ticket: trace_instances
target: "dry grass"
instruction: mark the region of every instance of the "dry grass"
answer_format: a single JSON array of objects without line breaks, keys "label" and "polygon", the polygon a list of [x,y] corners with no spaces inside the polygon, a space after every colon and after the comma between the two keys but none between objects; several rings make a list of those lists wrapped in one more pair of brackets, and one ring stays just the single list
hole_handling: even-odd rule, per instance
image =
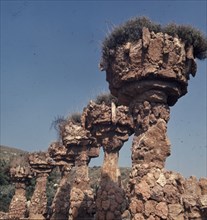
[{"label": "dry grass", "polygon": [[113,102],[117,104],[118,102],[117,98],[112,95],[109,93],[103,93],[99,95],[98,95],[94,101],[96,104],[100,104],[105,103],[107,105],[111,105],[111,102]]},{"label": "dry grass", "polygon": [[193,45],[194,49],[194,56],[199,59],[203,59],[207,58],[207,39],[205,35],[200,31],[193,27],[189,25],[185,25],[169,24],[165,26],[161,26],[161,25],[151,21],[148,17],[136,17],[131,19],[115,28],[112,31],[105,39],[102,44],[102,56],[104,60],[109,60],[107,59],[113,58],[114,50],[119,46],[127,42],[132,42],[141,39],[142,35],[142,31],[143,27],[145,27],[152,31],[156,33],[161,32],[166,33],[173,36],[177,36],[184,42],[188,45]]}]

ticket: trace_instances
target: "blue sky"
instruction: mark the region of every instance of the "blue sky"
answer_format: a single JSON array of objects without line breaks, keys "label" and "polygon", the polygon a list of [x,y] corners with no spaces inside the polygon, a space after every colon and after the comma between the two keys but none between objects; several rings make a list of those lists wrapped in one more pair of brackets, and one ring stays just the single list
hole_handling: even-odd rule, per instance
[{"label": "blue sky", "polygon": [[[50,130],[51,122],[59,115],[65,116],[76,111],[81,111],[88,102],[102,92],[108,91],[108,85],[105,79],[105,73],[99,71],[98,66],[101,56],[101,43],[106,35],[111,29],[113,25],[118,25],[135,16],[147,16],[154,21],[163,24],[174,22],[181,24],[189,24],[199,29],[206,34],[207,6],[205,1],[110,1],[65,1],[57,0],[37,1],[1,0],[1,102],[1,120],[0,141],[2,145],[17,147],[29,151],[46,150],[51,142],[57,139],[56,130]],[[207,170],[206,109],[206,84],[206,61],[197,61],[198,69],[196,77],[191,79],[189,83],[188,94],[180,99],[176,105],[171,108],[171,117],[168,127],[168,135],[172,144],[171,151],[172,155],[167,159],[167,168],[181,173],[185,176],[196,175],[197,177],[206,176]],[[131,166],[130,152],[131,139],[124,146],[120,152],[120,166]],[[91,165],[102,165],[103,154],[99,158],[91,161]]]}]

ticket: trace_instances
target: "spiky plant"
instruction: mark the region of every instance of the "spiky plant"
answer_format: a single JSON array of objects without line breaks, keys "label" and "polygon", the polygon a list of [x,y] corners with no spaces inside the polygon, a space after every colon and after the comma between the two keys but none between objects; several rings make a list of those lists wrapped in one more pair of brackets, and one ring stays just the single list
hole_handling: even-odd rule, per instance
[{"label": "spiky plant", "polygon": [[162,30],[163,33],[166,33],[174,37],[177,36],[188,46],[192,45],[194,49],[194,57],[195,57],[201,60],[207,58],[207,39],[202,32],[195,28],[189,25],[177,25],[173,23],[172,23],[163,27]]},{"label": "spiky plant", "polygon": [[54,128],[57,132],[58,136],[58,140],[62,139],[61,138],[62,131],[64,126],[66,125],[67,121],[67,119],[63,116],[56,116],[58,117],[54,117],[56,118],[52,121],[51,126],[50,128]]},{"label": "spiky plant", "polygon": [[161,25],[151,21],[148,17],[135,17],[117,27],[115,27],[109,35],[105,39],[102,44],[102,49],[103,59],[106,60],[113,57],[114,52],[117,47],[127,42],[133,42],[141,39],[142,35],[142,30],[144,26],[150,30],[148,31],[153,31],[156,33],[161,32],[166,33],[173,36],[177,36],[184,42],[188,45],[192,45],[194,48],[194,56],[199,59],[203,59],[207,58],[207,39],[202,32],[189,25],[182,25],[170,24],[166,26],[161,26]]},{"label": "spiky plant", "polygon": [[69,120],[76,124],[81,124],[81,113],[77,112],[76,112],[72,113],[72,114],[68,116],[67,120]]}]

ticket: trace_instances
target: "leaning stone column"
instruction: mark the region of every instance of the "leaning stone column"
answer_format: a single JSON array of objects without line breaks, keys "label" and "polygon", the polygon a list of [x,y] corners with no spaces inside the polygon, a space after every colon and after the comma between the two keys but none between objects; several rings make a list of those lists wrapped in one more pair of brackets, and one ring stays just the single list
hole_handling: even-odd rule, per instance
[{"label": "leaning stone column", "polygon": [[19,181],[14,181],[15,183],[15,193],[11,201],[9,208],[9,216],[12,218],[25,218],[26,212],[26,201],[27,203],[26,196],[26,187],[24,182],[21,182],[21,180],[17,180]]},{"label": "leaning stone column", "polygon": [[109,99],[116,98],[109,95],[106,97],[102,97],[109,100],[107,102],[97,103],[91,101],[85,109],[83,113],[84,121],[84,126],[96,137],[99,144],[103,146],[104,154],[104,161],[102,166],[101,177],[97,194],[96,204],[97,208],[96,219],[120,219],[127,207],[127,203],[124,189],[121,188],[121,183],[119,167],[118,168],[119,151],[125,142],[133,132],[133,122],[132,118],[128,113],[128,107],[124,106],[116,106],[114,102]]},{"label": "leaning stone column", "polygon": [[9,211],[9,217],[12,218],[16,219],[28,217],[26,215],[27,209],[26,205],[27,201],[26,196],[26,184],[28,180],[32,178],[32,173],[29,166],[28,159],[28,155],[25,155],[21,156],[15,157],[11,163],[10,173],[12,181],[15,183],[15,195],[14,195],[10,204]]},{"label": "leaning stone column", "polygon": [[53,220],[57,220],[68,219],[70,198],[69,199],[71,186],[70,187],[71,177],[71,170],[74,165],[74,158],[69,156],[67,152],[67,148],[64,146],[59,142],[53,142],[48,149],[49,154],[51,158],[53,158],[55,165],[60,167],[61,174],[61,178],[57,191],[55,195],[51,206],[51,210],[50,219]]},{"label": "leaning stone column", "polygon": [[88,169],[88,165],[91,158],[99,156],[99,148],[95,141],[95,139],[91,137],[90,133],[84,129],[81,125],[81,123],[73,120],[69,119],[62,129],[62,137],[64,146],[66,146],[68,155],[74,158],[75,164],[75,177],[71,186],[70,199],[69,220],[84,219],[92,219],[95,212],[94,194],[89,184]]},{"label": "leaning stone column", "polygon": [[[130,178],[129,187],[130,211],[133,219],[186,219],[195,218],[205,219],[204,215],[206,208],[198,202],[199,198],[207,197],[201,193],[198,181],[192,188],[192,184],[188,184],[189,180],[185,180],[181,175],[164,170],[165,160],[170,154],[170,144],[166,135],[167,125],[169,118],[169,106],[173,106],[179,98],[187,93],[187,87],[190,74],[195,77],[196,69],[195,57],[203,59],[207,57],[206,53],[207,49],[207,39],[198,31],[192,28],[173,25],[163,28],[159,25],[153,23],[145,18],[139,18],[128,22],[115,30],[103,43],[103,59],[100,66],[102,70],[106,70],[107,79],[111,93],[118,98],[119,102],[130,107],[135,123],[135,133],[132,148],[132,170]],[[196,196],[196,200],[189,196],[189,187],[193,189],[190,190]],[[190,32],[191,40],[185,35],[186,31]]]},{"label": "leaning stone column", "polygon": [[32,170],[36,176],[36,183],[34,192],[32,196],[29,211],[29,218],[34,219],[45,219],[46,215],[47,207],[47,202],[46,189],[47,179],[49,174],[54,166],[54,163],[53,165],[49,163],[50,159],[48,153],[42,152],[38,152],[40,153],[31,153],[29,156],[29,162],[32,169]]}]

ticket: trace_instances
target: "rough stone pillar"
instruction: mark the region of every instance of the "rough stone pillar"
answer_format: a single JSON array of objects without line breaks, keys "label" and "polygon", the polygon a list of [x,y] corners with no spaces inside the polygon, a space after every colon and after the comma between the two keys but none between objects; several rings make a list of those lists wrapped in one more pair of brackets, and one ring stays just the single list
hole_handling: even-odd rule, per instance
[{"label": "rough stone pillar", "polygon": [[67,152],[67,148],[64,146],[59,142],[54,142],[49,146],[48,150],[49,154],[53,159],[57,167],[58,166],[59,166],[61,174],[61,179],[59,183],[57,191],[55,195],[51,206],[49,215],[51,220],[57,220],[68,219],[70,202],[70,196],[71,184],[70,186],[71,178],[71,170],[74,165],[74,158],[69,156]]},{"label": "rough stone pillar", "polygon": [[[179,174],[164,169],[165,160],[170,154],[170,144],[166,135],[167,125],[169,118],[169,106],[174,106],[178,99],[187,93],[188,80],[190,79],[190,75],[195,76],[197,67],[195,61],[195,57],[206,58],[206,53],[207,49],[206,45],[207,39],[198,31],[192,28],[180,26],[171,25],[168,30],[144,18],[140,18],[127,22],[110,34],[103,43],[103,54],[100,66],[102,70],[106,70],[106,78],[109,83],[109,88],[112,94],[117,97],[119,102],[130,107],[130,110],[134,118],[135,126],[135,132],[132,149],[132,173],[131,171],[128,193],[128,197],[130,201],[129,209],[131,214],[131,218],[135,220],[153,219],[206,219],[207,195],[202,189],[206,182],[205,180],[197,182],[195,178],[185,179]],[[186,30],[197,34],[190,39],[185,34]],[[198,42],[204,48],[198,48]]]},{"label": "rough stone pillar", "polygon": [[75,157],[75,177],[71,187],[70,198],[70,199],[69,220],[82,219],[93,219],[93,216],[95,212],[94,195],[92,190],[89,184],[88,169],[88,164],[90,160],[90,159],[87,154],[87,150],[86,146],[83,146],[82,150],[79,155]]},{"label": "rough stone pillar", "polygon": [[112,152],[108,151],[104,148],[103,147],[104,151],[104,159],[102,167],[102,178],[110,179],[110,180],[119,184],[120,187],[122,185],[119,182],[120,177],[119,174],[119,172],[120,174],[118,165],[119,155],[119,151],[116,151]]},{"label": "rough stone pillar", "polygon": [[46,192],[47,180],[48,176],[55,164],[50,163],[52,162],[52,161],[48,153],[44,152],[41,152],[37,153],[31,153],[29,156],[29,162],[32,170],[36,176],[36,183],[34,192],[32,196],[30,205],[29,210],[29,218],[32,219],[45,219],[47,214],[47,199]]},{"label": "rough stone pillar", "polygon": [[34,192],[31,199],[30,207],[29,211],[29,215],[31,219],[44,219],[46,214],[47,204],[46,188],[47,182],[48,173],[38,173],[36,177],[36,183]]},{"label": "rough stone pillar", "polygon": [[26,212],[26,204],[27,200],[25,195],[26,193],[25,187],[26,189],[26,187],[24,182],[18,181],[15,184],[15,193],[11,201],[9,208],[9,216],[12,218],[25,218]]},{"label": "rough stone pillar", "polygon": [[81,123],[69,119],[62,128],[62,138],[64,146],[67,148],[67,153],[70,157],[74,158],[75,164],[75,178],[71,184],[70,199],[69,220],[87,219],[93,219],[95,211],[94,195],[92,190],[89,184],[88,171],[88,166],[90,159],[99,155],[99,148],[95,141],[95,139],[91,137],[90,133],[81,126]]},{"label": "rough stone pillar", "polygon": [[30,169],[28,159],[28,154],[20,156],[14,157],[14,158],[11,162],[10,174],[12,180],[15,184],[15,193],[11,201],[9,209],[9,217],[12,218],[23,218],[27,217],[27,208],[26,203],[27,205],[26,192],[26,184],[32,177],[32,173]]},{"label": "rough stone pillar", "polygon": [[70,175],[70,171],[72,167],[73,166],[69,167],[66,165],[61,167],[61,178],[57,191],[55,195],[52,203],[51,208],[52,215],[50,219],[53,220],[57,220],[68,219],[69,206],[69,202],[70,198],[69,199],[70,191],[70,181],[69,183]]},{"label": "rough stone pillar", "polygon": [[[164,195],[163,188],[167,182],[164,172],[164,168],[166,159],[170,154],[170,143],[167,136],[167,123],[169,119],[170,113],[165,94],[158,91],[151,91],[141,95],[141,97],[137,97],[131,105],[135,123],[136,124],[134,137],[132,145],[132,171],[130,175],[128,196],[130,199],[130,204],[129,209],[133,219],[145,219],[149,217],[151,218],[156,216],[160,218],[167,218],[168,214],[168,202]],[[154,207],[152,212],[149,211],[150,206]],[[177,188],[176,193],[181,193]],[[171,203],[174,203],[173,198],[172,199]],[[174,202],[178,202],[176,198]],[[169,188],[171,183],[170,182],[168,186]]]},{"label": "rough stone pillar", "polygon": [[86,128],[95,136],[99,144],[103,147],[104,153],[104,159],[101,172],[101,178],[97,192],[96,207],[97,207],[96,214],[96,220],[107,219],[121,219],[123,214],[127,207],[127,203],[124,189],[121,188],[121,183],[119,167],[118,166],[119,152],[125,141],[127,141],[129,137],[133,131],[133,122],[132,118],[128,113],[128,108],[125,106],[116,106],[114,102],[112,102],[112,96],[109,95],[104,97],[105,102],[100,103],[96,103],[92,101],[89,104],[84,110],[83,115],[83,123]]},{"label": "rough stone pillar", "polygon": [[[137,168],[139,173],[138,175],[141,177],[147,173],[150,169],[156,167],[161,169],[164,168],[165,163],[166,159],[170,154],[170,143],[167,136],[167,123],[169,119],[170,115],[170,111],[169,107],[166,102],[166,98],[164,94],[160,93],[159,99],[157,103],[155,98],[152,99],[152,102],[150,102],[150,97],[145,97],[145,101],[140,102],[139,100],[133,104],[133,112],[134,120],[136,124],[134,137],[132,147],[132,166]],[[156,91],[152,91],[155,93],[156,95]],[[158,99],[158,93],[156,97]]]},{"label": "rough stone pillar", "polygon": [[[77,156],[75,156],[75,162],[76,172],[75,183],[78,184],[82,182],[82,184],[87,183],[87,185],[89,181],[88,172],[88,166],[90,159],[88,156],[87,151],[87,146],[83,145],[81,149],[81,150]],[[84,185],[80,186],[84,188]]]},{"label": "rough stone pillar", "polygon": [[104,152],[104,159],[101,172],[101,179],[99,183],[99,187],[97,192],[96,207],[97,205],[96,218],[98,220],[104,219],[107,220],[117,219],[122,219],[122,215],[127,208],[127,203],[126,199],[125,190],[121,188],[121,178],[118,165],[119,151],[117,150],[113,151],[115,152],[109,151],[107,151],[103,146]]}]

